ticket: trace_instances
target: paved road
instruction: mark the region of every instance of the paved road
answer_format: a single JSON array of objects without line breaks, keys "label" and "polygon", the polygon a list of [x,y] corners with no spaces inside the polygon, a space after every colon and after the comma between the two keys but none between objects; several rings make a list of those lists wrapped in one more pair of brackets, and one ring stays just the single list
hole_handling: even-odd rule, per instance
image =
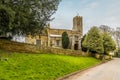
[{"label": "paved road", "polygon": [[87,70],[79,73],[70,77],[66,79],[63,80],[120,80],[120,59],[118,58],[113,58],[115,59],[101,65],[95,67]]}]

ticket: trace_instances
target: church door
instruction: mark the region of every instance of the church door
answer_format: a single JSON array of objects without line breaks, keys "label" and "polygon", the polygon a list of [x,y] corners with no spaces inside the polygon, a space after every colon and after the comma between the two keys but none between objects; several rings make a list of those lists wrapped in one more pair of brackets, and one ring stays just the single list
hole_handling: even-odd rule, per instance
[{"label": "church door", "polygon": [[78,50],[78,44],[75,44],[74,46],[74,50]]}]

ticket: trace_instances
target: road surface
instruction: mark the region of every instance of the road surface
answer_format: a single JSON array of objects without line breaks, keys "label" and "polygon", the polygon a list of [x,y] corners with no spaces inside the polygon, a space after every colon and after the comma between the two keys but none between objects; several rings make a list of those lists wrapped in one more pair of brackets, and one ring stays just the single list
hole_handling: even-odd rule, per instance
[{"label": "road surface", "polygon": [[84,71],[76,74],[65,79],[62,80],[120,80],[120,58],[114,58],[114,59],[108,62],[103,64],[90,69]]}]

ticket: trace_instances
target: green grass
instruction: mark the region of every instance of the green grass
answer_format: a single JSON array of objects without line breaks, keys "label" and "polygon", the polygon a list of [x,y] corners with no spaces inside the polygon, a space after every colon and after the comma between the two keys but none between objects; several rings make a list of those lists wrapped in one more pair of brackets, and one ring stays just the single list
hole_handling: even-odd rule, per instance
[{"label": "green grass", "polygon": [[0,51],[0,59],[1,57],[0,66],[0,80],[53,80],[57,78],[65,75],[78,70],[81,70],[94,65],[100,63],[100,61],[94,58],[90,57],[79,57],[65,56],[61,55],[45,54],[33,54],[17,53],[12,53]]}]

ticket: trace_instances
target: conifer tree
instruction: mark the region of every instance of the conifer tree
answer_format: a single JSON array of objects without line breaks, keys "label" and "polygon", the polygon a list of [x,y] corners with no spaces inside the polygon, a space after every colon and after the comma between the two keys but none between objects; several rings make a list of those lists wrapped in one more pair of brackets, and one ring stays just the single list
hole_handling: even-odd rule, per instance
[{"label": "conifer tree", "polygon": [[67,32],[63,32],[62,37],[62,46],[65,50],[66,49],[69,47],[69,42],[70,44],[69,38]]}]

